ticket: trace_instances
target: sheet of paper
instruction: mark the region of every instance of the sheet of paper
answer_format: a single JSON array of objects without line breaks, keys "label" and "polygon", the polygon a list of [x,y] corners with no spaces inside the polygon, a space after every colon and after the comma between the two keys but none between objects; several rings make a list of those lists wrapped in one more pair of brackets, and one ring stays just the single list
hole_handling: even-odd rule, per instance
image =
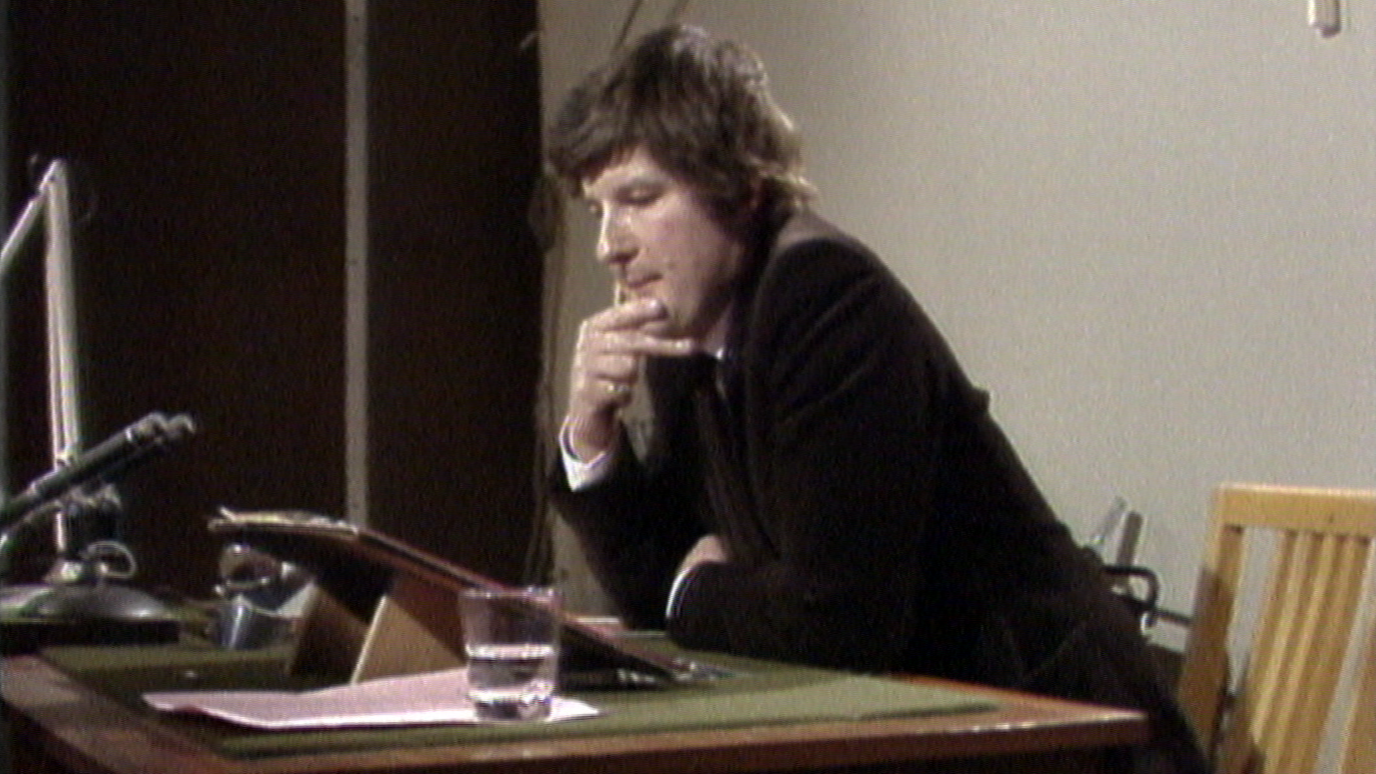
[{"label": "sheet of paper", "polygon": [[[205,714],[238,724],[263,729],[299,729],[431,724],[479,724],[471,703],[466,698],[466,678],[463,668],[381,679],[305,692],[263,691],[194,691],[152,692],[144,694],[145,701],[161,711]],[[586,703],[564,697],[555,697],[548,722],[596,716],[598,711]]]}]

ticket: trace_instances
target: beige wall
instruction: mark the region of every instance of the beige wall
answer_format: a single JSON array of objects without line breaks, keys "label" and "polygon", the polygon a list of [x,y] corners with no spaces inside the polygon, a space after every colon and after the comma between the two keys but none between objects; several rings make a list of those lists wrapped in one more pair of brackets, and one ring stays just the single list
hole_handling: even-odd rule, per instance
[{"label": "beige wall", "polygon": [[[1307,29],[1303,0],[931,1],[720,0],[688,3],[685,19],[752,44],[769,64],[777,97],[804,131],[810,175],[821,190],[820,211],[867,241],[885,257],[947,334],[974,379],[992,391],[996,413],[1057,509],[1081,536],[1088,533],[1117,494],[1149,517],[1141,559],[1164,574],[1166,607],[1189,611],[1212,486],[1238,479],[1370,487],[1376,481],[1376,1],[1347,0],[1347,29],[1327,40]],[[542,0],[544,100],[548,110],[577,75],[604,57],[632,1]],[[562,404],[565,363],[577,320],[607,302],[607,280],[592,262],[587,225],[576,215],[552,282],[556,407]],[[645,2],[634,31],[662,22],[675,2]]]}]

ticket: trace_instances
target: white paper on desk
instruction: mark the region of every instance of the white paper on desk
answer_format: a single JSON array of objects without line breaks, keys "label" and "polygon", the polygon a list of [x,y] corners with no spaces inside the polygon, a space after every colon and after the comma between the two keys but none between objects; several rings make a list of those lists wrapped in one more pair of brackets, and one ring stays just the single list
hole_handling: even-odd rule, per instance
[{"label": "white paper on desk", "polygon": [[[266,691],[179,691],[146,693],[143,698],[156,709],[173,712],[205,714],[245,726],[268,729],[301,729],[436,724],[479,724],[471,703],[466,698],[466,676],[463,668],[443,671],[371,680],[360,683],[304,692]],[[584,702],[556,695],[547,722],[596,716],[599,711]]]}]

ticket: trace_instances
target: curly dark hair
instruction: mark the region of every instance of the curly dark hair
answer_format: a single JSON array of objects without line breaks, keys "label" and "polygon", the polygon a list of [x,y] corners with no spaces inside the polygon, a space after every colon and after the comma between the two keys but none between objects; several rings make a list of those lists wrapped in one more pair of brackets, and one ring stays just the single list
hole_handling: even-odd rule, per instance
[{"label": "curly dark hair", "polygon": [[754,200],[767,209],[797,206],[808,199],[813,191],[801,173],[800,143],[790,118],[772,101],[763,64],[752,51],[733,41],[715,39],[699,28],[673,24],[647,34],[634,45],[619,51],[608,63],[592,72],[569,94],[553,121],[547,139],[547,154],[554,171],[576,194],[581,183],[640,146],[663,168],[691,184],[718,216],[728,219]]}]

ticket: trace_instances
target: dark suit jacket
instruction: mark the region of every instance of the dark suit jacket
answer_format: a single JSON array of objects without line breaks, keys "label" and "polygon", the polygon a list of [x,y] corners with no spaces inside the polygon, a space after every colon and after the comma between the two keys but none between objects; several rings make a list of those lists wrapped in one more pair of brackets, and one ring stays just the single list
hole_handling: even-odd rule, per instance
[{"label": "dark suit jacket", "polygon": [[[987,395],[970,384],[939,333],[897,279],[865,247],[809,213],[799,213],[768,235],[739,290],[719,386],[697,378],[692,361],[656,359],[647,364],[656,430],[643,459],[623,453],[610,479],[584,492],[570,493],[561,471],[555,476],[556,504],[578,535],[597,577],[633,626],[666,627],[673,639],[689,647],[857,670],[925,673],[1173,713],[1169,697],[1155,678],[1133,618],[1109,591],[1098,568],[1057,520],[989,413]],[[699,536],[710,532],[722,537],[732,561],[701,566],[689,577],[674,616],[665,621],[664,605],[675,568]]]}]

